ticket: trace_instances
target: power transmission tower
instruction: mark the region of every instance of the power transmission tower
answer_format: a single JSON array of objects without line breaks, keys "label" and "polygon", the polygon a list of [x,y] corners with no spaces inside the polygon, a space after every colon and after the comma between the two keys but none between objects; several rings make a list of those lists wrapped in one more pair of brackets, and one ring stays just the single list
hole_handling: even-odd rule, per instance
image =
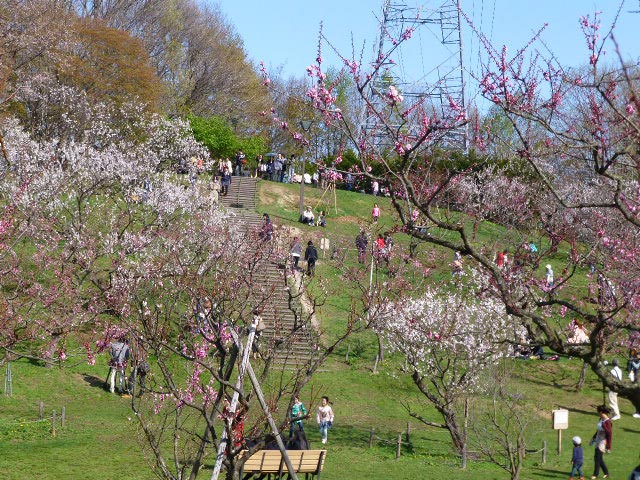
[{"label": "power transmission tower", "polygon": [[[405,2],[394,0],[384,0],[380,22],[380,35],[377,47],[376,59],[381,59],[388,50],[395,47],[398,41],[408,29],[428,28],[446,53],[446,58],[433,68],[433,73],[437,74],[437,81],[424,75],[420,80],[411,82],[392,73],[394,64],[388,59],[382,62],[370,82],[368,93],[368,101],[374,108],[365,108],[361,122],[361,132],[367,135],[378,148],[388,147],[384,132],[389,127],[393,129],[401,128],[402,121],[392,117],[385,127],[376,114],[385,110],[385,95],[391,85],[398,89],[407,102],[428,104],[439,109],[442,115],[447,116],[452,102],[458,105],[466,112],[465,83],[463,61],[463,41],[460,9],[462,0],[446,0],[436,9],[429,11],[423,7],[409,7]],[[441,142],[443,147],[462,149],[466,151],[468,134],[465,126],[449,130]]]}]

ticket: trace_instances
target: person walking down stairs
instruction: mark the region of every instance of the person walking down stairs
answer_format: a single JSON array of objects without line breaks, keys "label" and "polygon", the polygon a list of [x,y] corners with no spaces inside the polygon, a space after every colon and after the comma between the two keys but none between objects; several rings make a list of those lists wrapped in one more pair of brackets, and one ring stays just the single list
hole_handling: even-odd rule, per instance
[{"label": "person walking down stairs", "polygon": [[315,276],[315,265],[318,258],[318,253],[316,248],[311,240],[309,240],[305,252],[305,259],[307,262],[307,275],[311,276]]}]

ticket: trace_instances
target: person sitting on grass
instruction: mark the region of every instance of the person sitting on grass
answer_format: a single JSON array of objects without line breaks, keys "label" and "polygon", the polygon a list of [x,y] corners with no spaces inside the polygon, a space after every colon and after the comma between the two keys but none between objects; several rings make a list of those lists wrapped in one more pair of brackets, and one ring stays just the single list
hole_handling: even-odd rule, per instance
[{"label": "person sitting on grass", "polygon": [[302,215],[301,222],[308,225],[312,226],[314,225],[315,217],[313,212],[310,206],[307,206],[305,210]]},{"label": "person sitting on grass", "polygon": [[326,213],[323,209],[320,214],[317,223],[317,225],[321,227],[326,227]]}]

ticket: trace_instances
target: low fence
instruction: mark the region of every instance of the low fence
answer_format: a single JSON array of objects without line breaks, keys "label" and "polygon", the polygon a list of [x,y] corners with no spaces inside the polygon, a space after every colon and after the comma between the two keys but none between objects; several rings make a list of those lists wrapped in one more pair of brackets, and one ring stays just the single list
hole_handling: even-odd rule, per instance
[{"label": "low fence", "polygon": [[[376,434],[376,429],[371,427],[368,447],[372,448],[378,444],[387,445],[385,446],[396,445],[396,460],[400,459],[403,446],[413,447],[411,440],[411,434],[412,426],[410,422],[407,422],[407,426],[405,432],[399,432],[397,438],[396,437],[390,439],[381,437]],[[541,454],[541,463],[546,465],[548,449],[547,442],[545,439],[542,443],[542,447],[538,449],[525,449],[525,455],[534,454]]]},{"label": "low fence", "polygon": [[39,405],[38,418],[33,420],[21,420],[0,422],[0,433],[9,437],[22,436],[32,437],[36,435],[40,437],[44,437],[48,435],[55,437],[60,430],[65,428],[67,421],[67,416],[66,407],[64,406],[59,410],[52,410],[49,414],[45,410],[45,405],[43,401],[39,401]]}]

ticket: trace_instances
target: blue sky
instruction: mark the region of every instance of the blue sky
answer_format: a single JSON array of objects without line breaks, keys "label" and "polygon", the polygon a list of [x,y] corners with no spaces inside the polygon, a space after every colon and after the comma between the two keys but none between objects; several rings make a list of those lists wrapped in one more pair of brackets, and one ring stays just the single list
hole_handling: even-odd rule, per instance
[{"label": "blue sky", "polygon": [[[323,0],[315,2],[300,0],[221,0],[217,3],[243,40],[247,54],[257,63],[263,59],[272,72],[280,68],[283,76],[305,76],[307,66],[313,63],[316,56],[319,25],[322,20],[325,34],[339,50],[351,56],[352,35],[358,51],[365,42],[365,57],[370,57],[379,28],[375,15],[381,11],[382,0]],[[476,25],[498,46],[506,44],[512,52],[523,46],[535,31],[545,23],[549,24],[543,36],[546,44],[563,63],[577,66],[586,63],[588,57],[583,36],[578,23],[580,15],[602,11],[603,32],[608,29],[620,2],[613,0],[462,0],[462,6]],[[406,67],[408,76],[419,78],[427,74],[438,61],[436,53],[439,47],[435,31],[423,31],[411,40],[413,50],[400,60]],[[640,9],[640,0],[625,0],[615,33],[625,56],[637,60],[640,55],[640,42],[636,33],[640,24],[640,13],[628,13]],[[464,63],[469,70],[477,70],[481,51],[474,35],[465,27],[462,38],[465,45]],[[423,5],[426,9],[435,9],[445,0],[405,0],[409,6]],[[323,54],[328,63],[340,64],[325,47]],[[609,48],[608,56],[613,59],[613,52]]]}]

